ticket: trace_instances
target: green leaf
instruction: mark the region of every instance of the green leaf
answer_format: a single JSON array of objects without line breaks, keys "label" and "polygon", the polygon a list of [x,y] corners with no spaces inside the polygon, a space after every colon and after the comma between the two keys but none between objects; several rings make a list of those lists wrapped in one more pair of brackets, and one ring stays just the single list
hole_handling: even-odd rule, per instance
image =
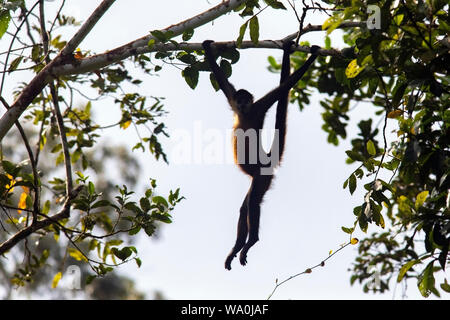
[{"label": "green leaf", "polygon": [[142,210],[133,202],[129,202],[125,204],[124,207],[129,210],[137,214],[141,214],[142,212]]},{"label": "green leaf", "polygon": [[376,154],[376,149],[374,144],[372,140],[369,140],[367,143],[366,147],[368,152],[371,156],[375,156]]},{"label": "green leaf", "polygon": [[331,50],[331,40],[329,36],[326,36],[325,39],[325,49],[329,50],[330,48]]},{"label": "green leaf", "polygon": [[248,25],[248,22],[241,26],[239,31],[239,35],[236,42],[236,46],[239,48],[240,48]]},{"label": "green leaf", "polygon": [[0,12],[0,40],[2,37],[6,32],[8,28],[11,17],[9,11],[5,10]]},{"label": "green leaf", "polygon": [[167,203],[166,199],[160,196],[156,196],[152,198],[152,202],[158,205],[162,205],[167,208],[169,207],[168,203]]},{"label": "green leaf", "polygon": [[450,293],[450,285],[448,284],[446,279],[445,278],[444,283],[440,284],[441,289],[449,293]]},{"label": "green leaf", "polygon": [[348,234],[352,234],[354,230],[354,228],[349,228],[342,226],[341,228],[344,232]]},{"label": "green leaf", "polygon": [[191,39],[194,34],[194,29],[188,29],[183,32],[182,37],[183,41],[187,41]]},{"label": "green leaf", "polygon": [[397,282],[400,282],[404,277],[409,269],[410,269],[415,265],[422,262],[421,261],[420,259],[417,260],[412,260],[403,265],[400,270],[397,278]]},{"label": "green leaf", "polygon": [[429,192],[429,191],[426,190],[421,192],[416,196],[415,207],[415,209],[418,210],[424,203],[428,196]]},{"label": "green leaf", "polygon": [[283,5],[284,4],[276,0],[264,0],[265,3],[274,9],[281,9],[286,10],[286,7]]},{"label": "green leaf", "polygon": [[151,204],[150,206],[150,202],[146,197],[145,199],[144,197],[140,199],[140,205],[142,209],[144,212],[148,212],[150,210]]},{"label": "green leaf", "polygon": [[42,211],[43,214],[48,214],[50,210],[51,204],[49,200],[47,200],[44,204]]},{"label": "green leaf", "polygon": [[357,185],[356,177],[353,173],[349,178],[349,190],[351,194],[353,194],[355,190]]},{"label": "green leaf", "polygon": [[23,58],[21,55],[20,57],[19,57],[15,59],[10,63],[10,68],[9,66],[8,73],[9,73],[17,69],[21,62]]},{"label": "green leaf", "polygon": [[199,71],[191,67],[187,67],[182,71],[182,75],[187,83],[191,89],[195,89],[198,83],[199,75]]},{"label": "green leaf", "polygon": [[419,277],[418,280],[418,286],[419,290],[423,297],[428,297],[432,292],[436,294],[435,281],[433,271],[433,265],[434,261],[431,261],[427,266],[423,272]]},{"label": "green leaf", "polygon": [[134,258],[138,267],[140,268],[142,264],[141,260],[138,258]]},{"label": "green leaf", "polygon": [[121,249],[120,250],[116,248],[112,248],[111,251],[114,255],[123,261],[127,259],[132,253],[132,251],[129,247],[125,247]]},{"label": "green leaf", "polygon": [[151,31],[150,34],[155,37],[155,38],[161,42],[165,42],[169,40],[167,39],[170,39],[170,34],[169,36],[168,32],[163,32],[159,30],[153,30],[155,31]]},{"label": "green leaf", "polygon": [[88,191],[90,195],[94,195],[95,193],[95,188],[94,184],[90,181],[89,180],[88,187]]},{"label": "green leaf", "polygon": [[147,44],[150,49],[154,47],[152,46],[154,46],[156,42],[155,39],[151,39],[147,42],[149,43]]},{"label": "green leaf", "polygon": [[107,200],[100,200],[98,201],[91,206],[91,209],[95,209],[96,208],[109,206],[112,204]]},{"label": "green leaf", "polygon": [[259,22],[257,16],[255,16],[250,19],[250,26],[249,24],[250,30],[250,36],[251,40],[254,44],[258,44],[259,40]]},{"label": "green leaf", "polygon": [[363,156],[356,152],[351,150],[347,150],[349,151],[346,151],[347,156],[351,159],[355,161],[359,161],[364,162],[365,160]]}]

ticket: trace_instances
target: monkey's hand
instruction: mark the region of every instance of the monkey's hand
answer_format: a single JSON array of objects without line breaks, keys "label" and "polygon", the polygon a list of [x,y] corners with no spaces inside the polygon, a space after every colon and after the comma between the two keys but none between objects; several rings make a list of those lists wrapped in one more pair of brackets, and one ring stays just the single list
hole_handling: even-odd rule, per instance
[{"label": "monkey's hand", "polygon": [[212,40],[205,40],[204,42],[203,40],[202,47],[206,50],[210,50],[211,48],[211,44],[215,42]]},{"label": "monkey's hand", "polygon": [[284,52],[291,53],[295,52],[294,51],[295,42],[292,40],[288,41],[283,42],[283,46],[282,47]]},{"label": "monkey's hand", "polygon": [[311,54],[316,55],[318,55],[318,52],[321,48],[320,47],[316,45],[312,45],[310,49]]}]

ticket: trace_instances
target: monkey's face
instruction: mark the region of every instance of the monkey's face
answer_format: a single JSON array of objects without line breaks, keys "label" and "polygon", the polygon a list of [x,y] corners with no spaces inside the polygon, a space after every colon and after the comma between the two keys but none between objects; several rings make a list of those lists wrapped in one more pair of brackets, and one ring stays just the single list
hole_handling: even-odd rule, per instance
[{"label": "monkey's face", "polygon": [[250,112],[253,102],[253,96],[247,91],[243,89],[239,89],[235,94],[234,98],[237,110],[241,113],[243,114],[247,114]]}]

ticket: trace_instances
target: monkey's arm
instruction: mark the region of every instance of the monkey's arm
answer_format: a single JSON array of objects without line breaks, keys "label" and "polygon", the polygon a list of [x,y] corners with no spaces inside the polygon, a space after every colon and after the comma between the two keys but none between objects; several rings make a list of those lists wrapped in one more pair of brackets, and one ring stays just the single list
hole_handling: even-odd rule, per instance
[{"label": "monkey's arm", "polygon": [[321,48],[317,46],[311,46],[311,55],[304,64],[303,66],[298,69],[277,87],[255,102],[255,107],[265,109],[266,112],[274,102],[278,100],[283,96],[287,95],[290,89],[299,81],[309,68],[318,56],[318,50]]},{"label": "monkey's arm", "polygon": [[220,88],[224,93],[230,103],[230,105],[236,91],[233,85],[228,81],[226,76],[222,69],[217,65],[216,60],[212,52],[211,46],[212,40],[205,40],[202,44],[204,49],[206,58],[215,77],[218,83]]},{"label": "monkey's arm", "polygon": [[[276,134],[274,139],[272,145],[270,153],[272,153],[274,149],[274,143],[278,147],[277,151],[278,155],[278,160],[280,161],[282,157],[284,152],[286,132],[287,108],[288,107],[289,91],[285,91],[287,92],[281,94],[277,104],[275,125],[275,129],[278,130],[278,135]],[[289,77],[290,73],[290,59],[291,49],[294,42],[290,41],[283,44],[283,52],[282,65],[280,79],[280,85],[286,81]],[[269,109],[270,105],[263,109],[264,114]]]}]

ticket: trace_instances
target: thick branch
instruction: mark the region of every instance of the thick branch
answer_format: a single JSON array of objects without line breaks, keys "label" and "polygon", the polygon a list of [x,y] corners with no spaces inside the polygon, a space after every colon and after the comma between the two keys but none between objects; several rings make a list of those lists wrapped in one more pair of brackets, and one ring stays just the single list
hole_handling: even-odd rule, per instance
[{"label": "thick branch", "polygon": [[[101,17],[112,4],[116,0],[104,0],[65,47],[52,62],[39,72],[31,81],[14,103],[12,104],[11,109],[6,112],[0,120],[0,142],[14,123],[21,115],[33,100],[43,89],[47,85],[51,78],[59,75],[54,72],[55,66],[62,65],[71,66],[71,70],[84,70],[83,72],[90,70],[95,70],[110,64],[124,59],[136,54],[136,48],[146,47],[150,39],[154,39],[154,36],[146,36],[104,54],[106,59],[102,59],[100,64],[90,65],[92,69],[80,69],[79,62],[72,57],[72,53],[75,49],[91,30]],[[215,19],[239,6],[248,0],[232,0],[222,3],[211,9],[201,14],[182,22],[164,29],[163,31],[171,31],[174,37],[181,34],[188,29],[194,29]]]},{"label": "thick branch", "polygon": [[[148,40],[154,39],[151,35],[134,41],[128,44],[104,53],[88,57],[82,60],[76,65],[68,64],[56,67],[54,70],[54,75],[62,75],[79,74],[94,71],[111,64],[122,60],[131,56],[153,52],[160,52],[184,50],[203,50],[201,43],[181,43],[177,44],[169,43],[157,43],[150,47],[148,45]],[[274,49],[278,49],[282,48],[282,41],[289,41],[295,39],[298,35],[298,31],[280,40],[260,40],[256,45],[251,41],[243,41],[241,45],[240,49],[257,48]],[[338,28],[340,29],[347,28],[366,27],[366,22],[344,22]],[[302,29],[301,35],[311,32],[324,31],[321,25],[309,25]],[[326,50],[321,48],[318,55],[329,56],[341,56],[341,52],[335,49]],[[215,42],[223,47],[236,48],[236,41],[229,41],[227,42]],[[310,53],[310,48],[305,46],[298,46],[295,50]],[[165,29],[165,31],[173,31],[174,26]],[[182,22],[185,28],[191,26],[184,24],[187,22]],[[177,28],[180,24],[175,25]]]},{"label": "thick branch", "polygon": [[11,128],[14,123],[18,120],[21,115],[32,102],[35,97],[44,89],[52,75],[52,70],[56,65],[64,63],[64,61],[70,60],[72,52],[79,44],[98,21],[104,13],[111,5],[116,0],[104,0],[98,7],[90,17],[83,25],[78,33],[71,39],[63,50],[44,68],[36,75],[24,89],[8,111],[4,114],[0,120],[0,142]]}]

